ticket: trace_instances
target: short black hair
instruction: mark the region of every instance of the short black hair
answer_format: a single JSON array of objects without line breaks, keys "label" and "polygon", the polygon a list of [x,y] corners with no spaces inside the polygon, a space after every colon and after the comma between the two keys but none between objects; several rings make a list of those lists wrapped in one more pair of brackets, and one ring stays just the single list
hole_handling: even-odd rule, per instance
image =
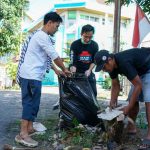
[{"label": "short black hair", "polygon": [[51,20],[53,22],[62,22],[62,17],[61,19],[60,15],[55,12],[51,12],[47,13],[44,17],[44,25],[48,23],[47,22]]},{"label": "short black hair", "polygon": [[94,27],[89,24],[88,24],[86,25],[85,25],[82,27],[81,34],[88,32],[91,32],[92,31],[94,35],[95,29],[94,31]]}]

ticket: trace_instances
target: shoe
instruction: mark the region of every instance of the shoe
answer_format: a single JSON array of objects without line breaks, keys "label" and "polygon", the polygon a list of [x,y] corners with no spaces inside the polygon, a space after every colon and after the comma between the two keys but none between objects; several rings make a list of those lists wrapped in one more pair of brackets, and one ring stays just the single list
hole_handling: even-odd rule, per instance
[{"label": "shoe", "polygon": [[150,150],[150,139],[144,139],[143,138],[142,143],[139,147],[138,150]]},{"label": "shoe", "polygon": [[18,143],[28,147],[33,147],[31,148],[36,147],[38,146],[38,142],[34,140],[29,136],[28,136],[24,138],[20,136],[22,135],[18,135],[15,137],[15,141]]}]

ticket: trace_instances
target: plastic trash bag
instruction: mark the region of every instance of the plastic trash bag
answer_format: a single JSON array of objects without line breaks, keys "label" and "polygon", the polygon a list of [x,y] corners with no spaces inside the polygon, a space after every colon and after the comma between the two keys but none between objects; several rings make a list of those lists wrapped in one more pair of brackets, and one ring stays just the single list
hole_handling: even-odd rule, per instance
[{"label": "plastic trash bag", "polygon": [[99,123],[100,119],[97,116],[97,112],[99,108],[98,102],[97,101],[95,97],[91,87],[86,76],[82,74],[75,74],[74,76],[66,78],[62,77],[59,78],[59,84],[60,102],[60,118],[67,122],[72,123],[74,118],[76,118],[80,124],[86,124],[94,126]]}]

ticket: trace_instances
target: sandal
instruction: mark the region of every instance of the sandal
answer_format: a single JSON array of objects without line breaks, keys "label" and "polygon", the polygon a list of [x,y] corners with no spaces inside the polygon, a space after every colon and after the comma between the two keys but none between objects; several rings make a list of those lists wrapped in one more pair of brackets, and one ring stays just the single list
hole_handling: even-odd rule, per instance
[{"label": "sandal", "polygon": [[28,136],[24,138],[20,135],[18,135],[15,137],[15,141],[18,143],[28,147],[33,147],[31,148],[36,147],[38,146],[38,142],[34,140],[29,136]]},{"label": "sandal", "polygon": [[138,150],[150,150],[150,139],[144,139],[143,138],[142,143],[139,147]]}]

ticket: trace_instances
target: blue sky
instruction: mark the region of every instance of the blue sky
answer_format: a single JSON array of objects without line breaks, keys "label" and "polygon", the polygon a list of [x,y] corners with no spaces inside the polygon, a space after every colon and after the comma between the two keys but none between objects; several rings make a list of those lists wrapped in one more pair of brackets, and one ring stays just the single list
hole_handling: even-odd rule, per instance
[{"label": "blue sky", "polygon": [[29,10],[27,12],[28,15],[35,20],[42,16],[42,15],[46,13],[50,10],[53,5],[54,0],[29,0],[30,2]]}]

